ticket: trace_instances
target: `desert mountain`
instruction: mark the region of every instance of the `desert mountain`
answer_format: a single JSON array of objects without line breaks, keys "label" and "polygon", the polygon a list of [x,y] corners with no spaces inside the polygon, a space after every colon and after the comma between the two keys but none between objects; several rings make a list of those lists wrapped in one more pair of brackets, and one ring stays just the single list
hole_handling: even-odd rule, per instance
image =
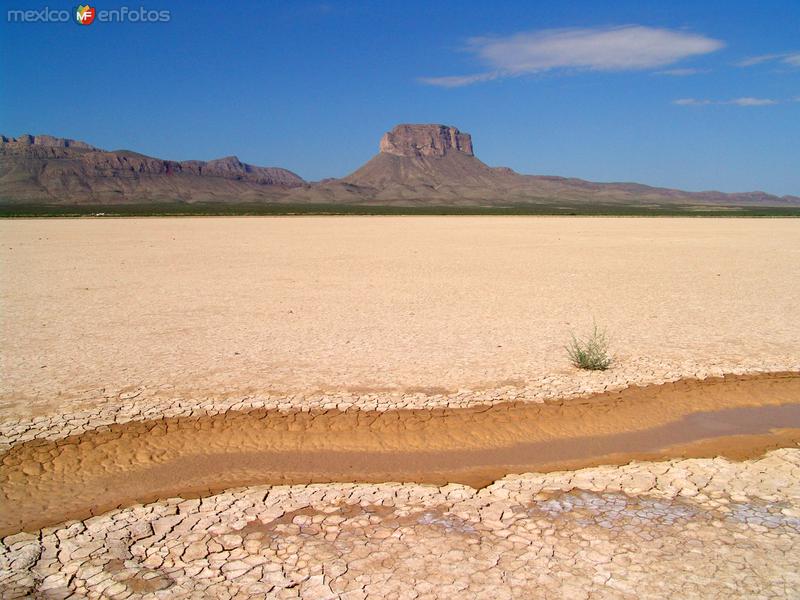
[{"label": "desert mountain", "polygon": [[761,192],[728,194],[714,191],[696,193],[631,183],[596,183],[578,179],[550,176],[523,175],[504,167],[490,167],[475,157],[471,136],[453,127],[423,124],[419,125],[399,125],[383,136],[379,146],[379,153],[355,172],[341,180],[325,184],[317,193],[329,191],[331,200],[355,193],[354,186],[374,202],[381,203],[500,205],[554,201],[618,203],[629,204],[712,204],[779,206],[800,204],[800,197],[788,196],[780,197]]},{"label": "desert mountain", "polygon": [[111,152],[99,149],[83,142],[49,136],[24,135],[16,139],[0,136],[0,203],[23,203],[28,202],[102,204],[185,201],[190,202],[245,202],[274,200],[289,188],[305,185],[304,180],[287,169],[253,166],[242,162],[234,156],[208,161],[172,161],[159,159],[124,150]]},{"label": "desert mountain", "polygon": [[432,124],[398,125],[381,138],[378,154],[349,176],[309,183],[285,168],[249,166],[232,156],[211,161],[173,161],[154,158],[128,151],[105,151],[80,141],[44,136],[0,137],[0,203],[105,204],[164,202],[190,202],[263,203],[268,202],[397,205],[501,206],[558,202],[642,205],[680,204],[685,205],[800,206],[800,196],[773,196],[762,192],[734,193],[710,192],[690,192],[631,183],[597,183],[564,177],[524,175],[502,167],[490,167],[475,157],[471,135],[449,126]]},{"label": "desert mountain", "polygon": [[392,186],[413,187],[418,186],[440,188],[444,186],[491,186],[507,178],[509,171],[496,170],[489,167],[476,158],[473,153],[471,136],[453,127],[438,125],[399,125],[382,137],[379,147],[380,153],[342,181],[349,183],[384,190]]}]

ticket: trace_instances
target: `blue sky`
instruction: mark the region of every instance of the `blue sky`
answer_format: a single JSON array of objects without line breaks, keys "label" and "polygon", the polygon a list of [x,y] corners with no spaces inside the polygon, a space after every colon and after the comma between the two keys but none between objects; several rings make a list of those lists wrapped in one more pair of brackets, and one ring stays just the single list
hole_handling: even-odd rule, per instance
[{"label": "blue sky", "polygon": [[[800,195],[800,3],[796,0],[742,1],[601,1],[477,3],[463,2],[136,2],[126,6],[172,11],[168,23],[9,23],[5,11],[0,20],[0,133],[44,133],[81,139],[108,149],[127,148],[167,159],[208,159],[233,154],[252,164],[286,167],[311,180],[346,175],[375,154],[381,133],[401,122],[452,124],[472,134],[477,156],[492,166],[509,166],[523,173],[562,175],[601,181],[632,181],[695,190],[745,191],[759,189],[774,193]],[[7,8],[72,8],[75,3],[4,2]],[[93,4],[98,10],[119,8],[121,3]]]}]

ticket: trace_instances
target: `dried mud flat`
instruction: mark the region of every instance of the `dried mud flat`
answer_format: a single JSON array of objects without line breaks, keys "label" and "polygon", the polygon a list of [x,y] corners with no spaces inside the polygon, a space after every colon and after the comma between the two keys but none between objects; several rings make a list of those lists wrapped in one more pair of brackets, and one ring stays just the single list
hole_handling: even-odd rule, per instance
[{"label": "dried mud flat", "polygon": [[254,487],[193,500],[176,499],[113,511],[81,522],[5,537],[0,548],[4,597],[88,598],[426,598],[490,597],[495,598],[794,598],[800,585],[800,450],[783,448],[757,460],[733,463],[723,459],[692,459],[509,477],[479,491],[459,485],[371,484]]},{"label": "dried mud flat", "polygon": [[[468,218],[68,219],[0,222],[2,293],[0,412],[0,593],[4,597],[43,597],[510,598],[796,597],[800,592],[800,352],[800,224],[791,220]],[[617,362],[607,373],[580,373],[567,364],[562,347],[571,329],[585,330],[594,318],[612,332]]]},{"label": "dried mud flat", "polygon": [[5,509],[0,517],[0,535],[30,530],[76,518],[81,519],[118,507],[174,496],[194,497],[245,485],[406,481],[435,484],[462,483],[481,488],[509,474],[685,456],[727,456],[741,459],[763,454],[766,450],[800,444],[800,375],[786,373],[735,377],[635,388],[565,403],[532,404],[518,403],[468,409],[383,411],[320,411],[285,413],[270,411],[230,412],[220,415],[140,421],[110,426],[53,441],[39,440],[15,445],[1,457],[0,488]]}]

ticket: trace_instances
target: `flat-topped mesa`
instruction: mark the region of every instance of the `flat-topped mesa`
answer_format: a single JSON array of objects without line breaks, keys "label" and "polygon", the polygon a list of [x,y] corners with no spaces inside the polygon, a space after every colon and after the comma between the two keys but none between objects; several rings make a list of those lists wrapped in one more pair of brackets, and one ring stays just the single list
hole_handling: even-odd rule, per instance
[{"label": "flat-topped mesa", "polygon": [[72,148],[88,150],[95,150],[96,148],[84,142],[65,138],[60,138],[47,135],[36,135],[24,134],[16,138],[0,135],[0,145],[7,144],[22,146],[37,146],[63,148]]},{"label": "flat-topped mesa", "polygon": [[380,142],[380,152],[399,156],[412,157],[426,156],[441,157],[454,150],[473,157],[473,148],[470,134],[460,132],[456,127],[434,124],[403,124],[395,127],[384,135]]}]

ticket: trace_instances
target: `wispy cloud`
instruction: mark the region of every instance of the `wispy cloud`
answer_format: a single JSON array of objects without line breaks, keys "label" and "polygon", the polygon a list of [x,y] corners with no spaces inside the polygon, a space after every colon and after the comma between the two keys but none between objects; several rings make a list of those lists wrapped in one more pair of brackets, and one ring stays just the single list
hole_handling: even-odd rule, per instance
[{"label": "wispy cloud", "polygon": [[740,106],[762,106],[778,104],[779,101],[771,99],[761,98],[747,97],[743,97],[732,100],[727,103],[734,104]]},{"label": "wispy cloud", "polygon": [[659,75],[676,76],[688,76],[706,73],[711,71],[708,69],[686,68],[678,68],[674,69],[670,69],[658,71],[655,73]]},{"label": "wispy cloud", "polygon": [[459,87],[485,81],[496,79],[500,76],[498,73],[490,72],[471,75],[459,76],[425,77],[419,78],[419,81],[430,85],[434,85],[442,87]]},{"label": "wispy cloud", "polygon": [[457,87],[490,80],[561,69],[572,70],[613,71],[642,70],[668,66],[686,58],[716,51],[725,45],[722,41],[689,32],[633,25],[619,27],[554,29],[516,34],[504,37],[476,37],[468,40],[465,50],[475,55],[479,61],[488,67],[487,71],[474,74],[420,78],[423,83],[447,87]]},{"label": "wispy cloud", "polygon": [[695,106],[712,104],[712,101],[706,99],[684,98],[673,100],[673,104],[684,106]]},{"label": "wispy cloud", "polygon": [[793,51],[793,52],[778,53],[761,55],[747,58],[736,63],[737,66],[742,67],[749,67],[769,62],[783,64],[795,67],[800,67],[800,52]]},{"label": "wispy cloud", "polygon": [[724,105],[733,105],[747,107],[773,105],[782,102],[774,99],[750,97],[741,97],[729,100],[716,100],[688,98],[677,99],[673,101],[673,104],[684,106]]}]

